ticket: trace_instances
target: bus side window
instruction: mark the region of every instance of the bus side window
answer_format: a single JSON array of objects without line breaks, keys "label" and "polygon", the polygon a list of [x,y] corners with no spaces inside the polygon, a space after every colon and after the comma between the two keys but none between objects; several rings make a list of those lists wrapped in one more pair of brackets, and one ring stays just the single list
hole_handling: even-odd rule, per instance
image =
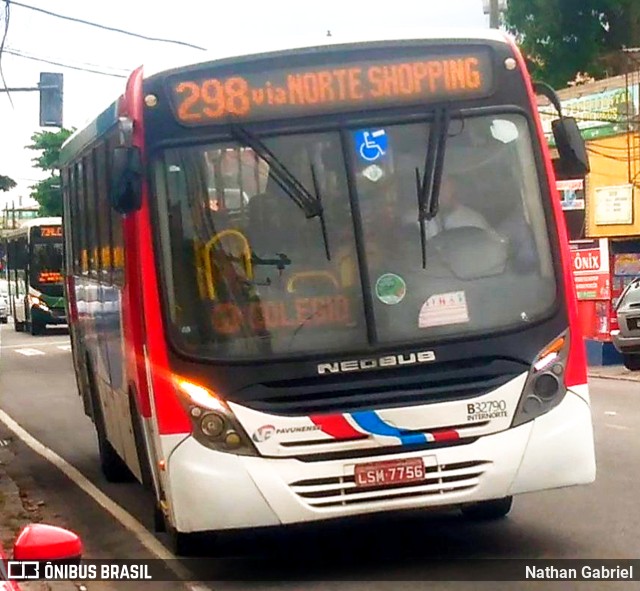
[{"label": "bus side window", "polygon": [[[113,285],[124,286],[124,263],[125,259],[124,248],[123,216],[110,207],[111,229],[111,243],[112,281]],[[108,189],[111,185],[112,171],[111,154],[114,148],[117,144],[115,137],[110,137],[108,143],[105,157],[107,175],[106,185]]]},{"label": "bus side window", "polygon": [[87,211],[85,199],[86,192],[85,187],[85,176],[82,160],[75,163],[78,211],[78,216],[76,221],[78,226],[79,246],[78,252],[79,254],[79,268],[80,274],[84,275],[88,274],[89,269],[88,256]]},{"label": "bus side window", "polygon": [[103,144],[94,149],[95,178],[96,192],[96,209],[98,220],[98,237],[97,235],[98,258],[100,266],[100,280],[106,283],[111,283],[112,279],[111,222],[111,209],[108,197],[107,168],[106,151],[106,144]]},{"label": "bus side window", "polygon": [[76,169],[75,165],[71,164],[68,169],[69,189],[69,202],[70,222],[68,226],[71,230],[70,235],[72,257],[70,270],[74,276],[80,274],[80,225],[78,197],[78,191]]},{"label": "bus side window", "polygon": [[97,255],[97,222],[95,180],[95,167],[94,169],[92,154],[90,153],[83,158],[85,173],[86,220],[87,226],[87,245],[89,264],[89,275],[97,280],[99,274]]}]

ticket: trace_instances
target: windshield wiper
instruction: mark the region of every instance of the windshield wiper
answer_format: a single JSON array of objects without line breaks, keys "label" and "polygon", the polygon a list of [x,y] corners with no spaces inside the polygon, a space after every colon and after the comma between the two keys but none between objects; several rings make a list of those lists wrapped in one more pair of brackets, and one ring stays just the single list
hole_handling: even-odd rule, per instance
[{"label": "windshield wiper", "polygon": [[312,179],[316,196],[314,197],[277,156],[257,137],[240,125],[231,125],[231,132],[239,141],[248,146],[268,164],[270,175],[287,196],[289,196],[304,213],[307,220],[319,216],[321,229],[327,260],[331,261],[328,238],[319,185],[315,168],[311,163]]},{"label": "windshield wiper", "polygon": [[421,246],[423,269],[426,268],[426,229],[425,222],[432,219],[437,215],[439,207],[438,197],[441,183],[446,142],[450,118],[450,112],[445,108],[436,110],[429,134],[423,174],[421,179],[419,168],[415,169],[418,206],[418,219],[420,226]]},{"label": "windshield wiper", "polygon": [[308,219],[318,216],[322,214],[322,208],[319,200],[310,193],[306,188],[260,139],[241,126],[236,124],[231,127],[232,134],[241,142],[253,149],[269,166],[269,170],[274,180],[287,195],[293,200],[296,205],[302,209]]}]

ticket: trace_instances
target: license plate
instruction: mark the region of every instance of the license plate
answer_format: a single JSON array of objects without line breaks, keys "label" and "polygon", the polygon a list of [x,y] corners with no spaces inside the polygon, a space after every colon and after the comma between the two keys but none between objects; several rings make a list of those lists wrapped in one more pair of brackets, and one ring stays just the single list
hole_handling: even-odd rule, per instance
[{"label": "license plate", "polygon": [[414,482],[425,480],[425,465],[422,458],[412,458],[408,459],[372,463],[356,465],[354,474],[356,487],[371,487]]}]

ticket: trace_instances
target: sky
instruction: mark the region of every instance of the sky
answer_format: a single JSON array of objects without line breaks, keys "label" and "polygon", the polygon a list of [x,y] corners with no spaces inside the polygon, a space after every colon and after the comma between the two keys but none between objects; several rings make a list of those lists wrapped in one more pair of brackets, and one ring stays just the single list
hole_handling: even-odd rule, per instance
[{"label": "sky", "polygon": [[[173,44],[148,41],[57,18],[28,9],[11,2],[8,31],[0,63],[8,88],[36,87],[40,72],[62,72],[64,76],[64,127],[81,127],[123,92],[127,75],[137,66],[197,62],[222,51],[229,54],[229,45],[240,54],[258,51],[273,38],[281,42],[318,39],[319,45],[329,29],[334,39],[355,32],[362,34],[371,31],[422,30],[426,32],[445,27],[466,28],[488,28],[488,16],[483,15],[483,0],[396,0],[384,4],[375,0],[325,0],[315,3],[296,0],[244,0],[240,1],[188,0],[172,1],[160,0],[20,0],[22,4],[152,37],[178,40],[204,47],[209,53]],[[12,105],[6,93],[0,93],[0,173],[11,177],[19,184],[16,188],[0,195],[0,209],[4,209],[6,203],[25,206],[33,203],[29,198],[30,186],[47,175],[32,166],[33,152],[25,148],[34,132],[39,131],[39,98],[37,92],[11,92]],[[14,52],[80,68],[92,69],[117,75],[103,75],[40,62],[9,54]],[[5,0],[0,0],[0,40],[5,28]]]}]

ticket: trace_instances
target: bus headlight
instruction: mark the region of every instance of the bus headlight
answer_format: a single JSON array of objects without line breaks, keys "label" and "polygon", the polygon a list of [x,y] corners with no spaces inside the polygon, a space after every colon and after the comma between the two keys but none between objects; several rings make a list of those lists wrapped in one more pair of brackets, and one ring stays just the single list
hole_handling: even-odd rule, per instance
[{"label": "bus headlight", "polygon": [[34,295],[29,295],[29,302],[31,307],[35,306],[36,307],[46,312],[50,312],[50,309],[46,303],[39,297]]},{"label": "bus headlight", "polygon": [[512,427],[517,426],[534,419],[550,410],[559,404],[566,394],[566,388],[563,380],[569,349],[569,332],[567,331],[550,343],[541,351],[532,365],[529,375],[525,384],[521,398],[513,420]]},{"label": "bus headlight", "polygon": [[174,377],[174,383],[181,402],[186,409],[192,424],[192,433],[195,439],[205,446],[215,450],[233,453],[241,455],[257,455],[255,448],[227,404],[212,391],[205,387],[180,377]]}]

